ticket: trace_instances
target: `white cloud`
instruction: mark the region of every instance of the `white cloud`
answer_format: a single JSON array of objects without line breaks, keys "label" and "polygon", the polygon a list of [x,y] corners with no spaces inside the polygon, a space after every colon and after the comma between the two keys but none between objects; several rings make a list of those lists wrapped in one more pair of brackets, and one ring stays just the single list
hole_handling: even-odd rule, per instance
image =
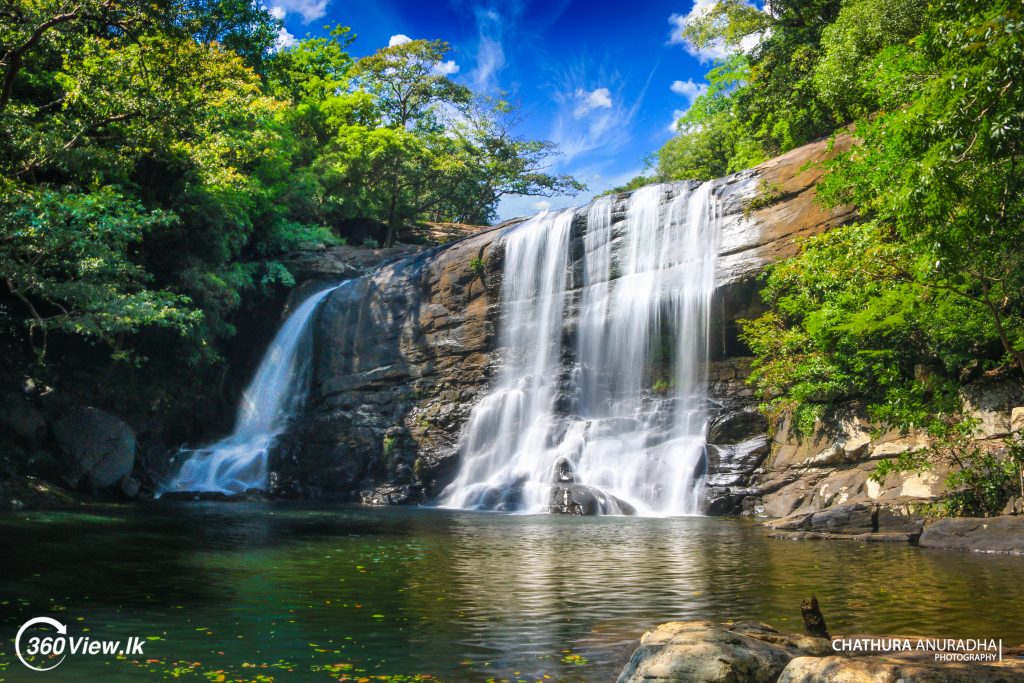
[{"label": "white cloud", "polygon": [[453,60],[446,60],[448,61],[438,62],[432,67],[434,73],[442,75],[449,76],[459,72],[460,66]]},{"label": "white cloud", "polygon": [[547,200],[541,200],[533,203],[532,207],[539,211],[545,211],[551,208],[551,202]]},{"label": "white cloud", "polygon": [[275,42],[275,50],[281,50],[295,46],[298,42],[294,36],[287,29],[282,26],[279,30],[277,38]]},{"label": "white cloud", "polygon": [[707,92],[708,88],[708,84],[694,82],[691,78],[685,81],[677,80],[671,84],[670,89],[673,93],[680,95],[687,99],[687,109],[677,109],[673,111],[672,118],[668,126],[668,131],[672,133],[677,132],[676,125],[679,119],[685,115],[696,98]]},{"label": "white cloud", "polygon": [[670,88],[673,93],[683,96],[691,103],[698,97],[706,93],[709,86],[705,83],[697,83],[691,79],[685,81],[677,80],[672,83]]},{"label": "white cloud", "polygon": [[274,6],[270,8],[270,12],[278,19],[284,19],[285,14],[297,14],[302,15],[302,21],[307,23],[314,21],[327,14],[327,6],[331,0],[275,0]]},{"label": "white cloud", "polygon": [[[431,68],[433,73],[441,75],[449,76],[459,72],[460,67],[454,60],[438,61]],[[411,42],[413,39],[404,34],[395,34],[390,37],[388,43],[388,47],[393,47]]]},{"label": "white cloud", "polygon": [[672,118],[667,128],[668,131],[673,134],[677,132],[677,124],[680,118],[681,118],[686,114],[688,110],[683,110],[677,109],[672,112]]},{"label": "white cloud", "polygon": [[591,91],[587,91],[581,88],[576,90],[575,96],[579,102],[578,106],[574,109],[573,116],[578,119],[582,118],[594,110],[602,108],[610,109],[612,105],[611,93],[607,87],[601,87]]},{"label": "white cloud", "polygon": [[[690,11],[686,14],[674,13],[669,16],[670,32],[668,43],[673,44],[683,45],[689,54],[695,56],[702,64],[726,58],[731,53],[721,41],[706,46],[701,49],[696,48],[693,44],[683,38],[682,33],[689,21],[704,14],[717,4],[717,0],[694,0]],[[762,38],[762,35],[751,35],[741,40],[740,51],[748,52],[758,45]],[[755,5],[747,0],[747,4]]]}]

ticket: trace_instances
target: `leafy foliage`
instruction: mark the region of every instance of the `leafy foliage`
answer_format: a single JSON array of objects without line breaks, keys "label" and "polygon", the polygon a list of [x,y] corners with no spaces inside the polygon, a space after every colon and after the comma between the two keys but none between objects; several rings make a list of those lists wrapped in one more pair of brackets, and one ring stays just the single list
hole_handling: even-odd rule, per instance
[{"label": "leafy foliage", "polygon": [[[44,361],[48,335],[106,345],[120,358],[143,359],[136,350],[158,348],[199,369],[219,360],[223,342],[235,333],[233,317],[246,298],[255,301],[295,281],[279,258],[291,250],[342,241],[353,224],[386,225],[389,245],[405,225],[423,219],[487,221],[504,193],[549,194],[580,190],[574,179],[544,173],[545,161],[557,152],[549,143],[521,140],[510,134],[514,108],[506,103],[475,104],[471,93],[436,69],[448,47],[439,41],[415,41],[387,48],[357,61],[347,53],[354,37],[346,26],[278,50],[279,22],[254,0],[85,0],[72,4],[51,0],[15,0],[0,10],[0,262],[4,276],[0,291],[8,331],[30,343],[38,361]],[[166,345],[168,331],[178,336],[178,344]]]},{"label": "leafy foliage", "polygon": [[[993,1],[980,3],[937,2],[921,17],[908,16],[915,8],[896,4],[900,26],[922,25],[922,33],[910,42],[884,47],[864,68],[842,69],[846,94],[860,92],[841,106],[864,114],[853,127],[861,142],[829,163],[818,196],[829,205],[853,204],[862,220],[806,241],[799,256],[771,269],[764,295],[772,310],[745,325],[744,337],[757,357],[753,379],[769,410],[794,412],[798,428],[809,430],[824,401],[856,396],[864,400],[874,418],[891,427],[924,429],[937,440],[934,448],[881,468],[916,469],[937,461],[951,463],[952,512],[990,515],[997,507],[1019,466],[969,442],[970,422],[960,417],[959,385],[985,372],[1024,371],[1024,252],[1024,202],[1021,198],[1020,164],[1024,98],[1018,69],[1024,50],[1020,4]],[[825,52],[839,64],[862,37],[854,19],[865,10],[858,1],[844,6],[836,22],[823,32],[835,50]]]}]

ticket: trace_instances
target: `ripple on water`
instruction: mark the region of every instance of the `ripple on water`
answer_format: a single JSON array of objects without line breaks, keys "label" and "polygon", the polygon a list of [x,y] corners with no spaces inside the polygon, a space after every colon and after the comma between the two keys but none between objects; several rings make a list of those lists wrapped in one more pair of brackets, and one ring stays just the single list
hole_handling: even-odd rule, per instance
[{"label": "ripple on water", "polygon": [[219,672],[249,680],[270,670],[277,682],[427,674],[447,681],[475,681],[491,676],[510,679],[605,680],[613,678],[644,630],[669,619],[757,619],[798,631],[800,599],[817,594],[833,632],[1003,638],[1013,645],[1023,641],[1024,559],[925,550],[903,545],[780,541],[767,538],[761,528],[743,521],[703,518],[574,518],[471,513],[424,509],[374,509],[274,504],[176,504],[95,512],[0,515],[0,545],[17,549],[0,568],[0,619],[8,630],[31,616],[56,611],[70,623],[88,627],[92,636],[155,635],[146,652],[157,663],[71,660],[52,673],[52,680],[108,680],[114,666],[120,678],[145,680],[177,668],[181,675],[216,679]]}]

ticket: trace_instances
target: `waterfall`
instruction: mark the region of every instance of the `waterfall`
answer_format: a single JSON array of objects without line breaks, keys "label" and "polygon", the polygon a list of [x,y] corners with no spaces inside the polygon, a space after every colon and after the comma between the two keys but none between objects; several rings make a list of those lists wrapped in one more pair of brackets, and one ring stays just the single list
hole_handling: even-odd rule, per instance
[{"label": "waterfall", "polygon": [[193,450],[182,450],[180,454],[189,456],[166,491],[210,491],[237,493],[266,486],[268,453],[276,438],[283,433],[289,421],[301,407],[308,392],[311,367],[312,338],[310,323],[321,301],[340,285],[335,285],[319,291],[307,298],[286,320],[263,357],[254,377],[243,394],[232,434],[215,443]]},{"label": "waterfall", "polygon": [[[548,510],[555,481],[570,482],[594,494],[603,513],[635,510],[641,514],[698,514],[707,418],[704,374],[719,236],[719,217],[711,182],[690,189],[658,185],[643,188],[630,195],[624,220],[614,223],[611,198],[596,199],[587,210],[579,287],[571,290],[570,246],[573,211],[542,214],[507,230],[498,343],[502,364],[494,389],[473,409],[461,440],[461,470],[439,499],[442,506],[535,512]],[[576,316],[566,315],[575,303]]]}]

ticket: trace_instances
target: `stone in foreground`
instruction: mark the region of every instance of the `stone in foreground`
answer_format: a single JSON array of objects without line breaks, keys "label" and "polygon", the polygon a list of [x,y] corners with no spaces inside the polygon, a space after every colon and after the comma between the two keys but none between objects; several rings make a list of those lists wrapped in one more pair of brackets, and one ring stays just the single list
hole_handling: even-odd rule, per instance
[{"label": "stone in foreground", "polygon": [[879,658],[851,658],[839,656],[824,657],[802,657],[793,659],[784,670],[777,683],[894,683],[901,681],[908,683],[1016,683],[1024,680],[1024,674],[1003,667],[967,664],[906,663],[889,661]]},{"label": "stone in foreground", "polygon": [[919,657],[902,660],[892,656],[851,653],[837,656],[828,639],[780,633],[766,624],[747,622],[718,624],[704,621],[666,623],[647,633],[618,678],[618,683],[966,683],[1024,683],[1024,663],[1007,658],[999,664],[957,663],[939,663]]},{"label": "stone in foreground", "polygon": [[792,659],[809,655],[823,656],[831,652],[829,640],[782,634],[765,624],[747,622],[720,624],[700,622],[672,622],[660,625],[652,632],[644,634],[640,645],[618,678],[618,683],[666,683],[670,682],[705,683],[774,683]]}]

